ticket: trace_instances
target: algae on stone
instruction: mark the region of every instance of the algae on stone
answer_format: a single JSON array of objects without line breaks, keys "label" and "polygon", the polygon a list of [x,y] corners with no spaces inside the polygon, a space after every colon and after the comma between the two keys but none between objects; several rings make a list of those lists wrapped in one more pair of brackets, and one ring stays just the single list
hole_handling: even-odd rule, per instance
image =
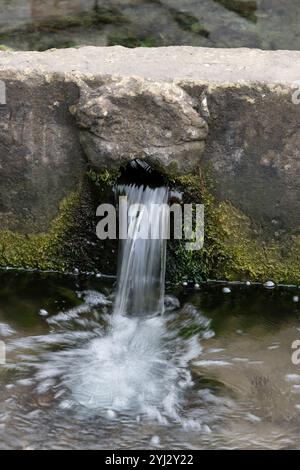
[{"label": "algae on stone", "polygon": [[215,2],[220,4],[222,5],[227,9],[234,12],[250,21],[254,22],[258,21],[255,14],[257,9],[257,2],[254,0],[214,0]]},{"label": "algae on stone", "polygon": [[103,243],[96,237],[96,207],[111,196],[112,178],[106,175],[98,175],[93,181],[93,172],[88,172],[77,193],[72,193],[61,202],[58,215],[53,221],[47,233],[23,235],[9,230],[0,230],[0,266],[7,267],[46,270],[71,271],[77,268],[81,271],[101,271],[107,274],[116,274],[116,241],[114,240]]},{"label": "algae on stone", "polygon": [[261,229],[246,215],[227,201],[217,201],[212,195],[201,173],[197,175],[190,175],[170,180],[184,192],[184,202],[203,203],[205,210],[205,222],[204,245],[200,251],[190,251],[185,249],[185,240],[174,240],[169,242],[168,261],[167,271],[169,279],[176,283],[186,280],[197,282],[209,279],[221,279],[231,281],[258,281],[263,282],[270,279],[278,283],[300,283],[300,235],[291,235],[279,240],[274,239],[266,240],[263,235]]}]

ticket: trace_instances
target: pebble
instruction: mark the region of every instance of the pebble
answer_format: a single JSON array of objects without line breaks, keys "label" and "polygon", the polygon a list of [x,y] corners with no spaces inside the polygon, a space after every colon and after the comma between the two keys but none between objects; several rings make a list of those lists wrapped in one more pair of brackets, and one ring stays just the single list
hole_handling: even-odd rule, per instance
[{"label": "pebble", "polygon": [[251,284],[251,282],[250,281],[246,281],[246,286],[250,286]]},{"label": "pebble", "polygon": [[200,287],[201,286],[197,283],[195,283],[194,287],[196,288],[194,289],[199,289]]},{"label": "pebble", "polygon": [[186,281],[183,281],[182,284],[185,288],[188,284]]},{"label": "pebble", "polygon": [[231,289],[228,287],[223,287],[222,292],[226,294],[229,293],[231,293]]},{"label": "pebble", "polygon": [[269,280],[267,281],[263,284],[265,288],[271,289],[275,287],[275,283],[273,281]]},{"label": "pebble", "polygon": [[299,302],[299,296],[293,296],[293,302]]}]

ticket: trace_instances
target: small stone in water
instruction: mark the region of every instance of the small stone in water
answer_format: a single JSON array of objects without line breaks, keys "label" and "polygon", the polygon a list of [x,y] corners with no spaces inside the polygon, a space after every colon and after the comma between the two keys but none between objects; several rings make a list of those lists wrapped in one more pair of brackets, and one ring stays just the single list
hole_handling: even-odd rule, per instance
[{"label": "small stone in water", "polygon": [[250,281],[246,281],[246,286],[250,286],[251,284],[251,282]]},{"label": "small stone in water", "polygon": [[39,311],[39,315],[44,316],[48,316],[48,314],[47,310],[43,309],[40,309]]},{"label": "small stone in water", "polygon": [[293,302],[299,302],[299,296],[293,296]]},{"label": "small stone in water", "polygon": [[223,287],[222,292],[225,293],[231,293],[231,289],[228,287]]},{"label": "small stone in water", "polygon": [[74,269],[74,274],[77,274],[75,275],[79,274],[79,269],[77,268]]},{"label": "small stone in water", "polygon": [[199,289],[200,287],[201,286],[197,283],[195,283],[194,287],[196,288],[194,289]]},{"label": "small stone in water", "polygon": [[96,276],[96,278],[101,278],[101,273],[97,273]]},{"label": "small stone in water", "polygon": [[185,288],[188,284],[186,281],[183,281],[182,284]]},{"label": "small stone in water", "polygon": [[154,445],[158,445],[160,444],[160,440],[159,436],[153,436],[151,439],[150,443]]},{"label": "small stone in water", "polygon": [[264,287],[270,289],[275,287],[275,283],[272,281],[270,280],[264,283]]}]

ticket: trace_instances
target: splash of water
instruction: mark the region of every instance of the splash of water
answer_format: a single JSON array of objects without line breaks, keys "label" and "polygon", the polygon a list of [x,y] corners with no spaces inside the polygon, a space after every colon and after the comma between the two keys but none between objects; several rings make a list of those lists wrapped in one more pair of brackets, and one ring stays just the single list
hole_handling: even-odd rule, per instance
[{"label": "splash of water", "polygon": [[[168,220],[164,210],[168,200],[168,188],[164,187],[154,188],[132,185],[118,187],[118,194],[127,198],[128,237],[120,242],[118,278],[118,286],[108,334],[104,338],[94,340],[90,346],[87,356],[93,357],[92,366],[78,371],[80,379],[69,376],[68,381],[77,401],[91,407],[119,410],[138,408],[140,412],[145,411],[157,413],[157,406],[163,402],[163,406],[171,409],[170,403],[178,399],[174,382],[177,378],[178,371],[168,367],[169,356],[161,339],[167,337],[164,320],[156,316],[163,313],[164,303],[166,252],[166,233]],[[135,204],[134,216],[130,211]],[[175,407],[172,412],[174,417],[176,414]]]},{"label": "splash of water", "polygon": [[[176,299],[164,296],[166,255],[166,240],[164,236],[168,219],[164,211],[158,210],[158,205],[166,205],[168,198],[168,189],[163,187],[154,189],[130,185],[119,187],[119,193],[128,196],[128,204],[142,204],[146,209],[131,220],[131,237],[121,241],[119,260],[118,283],[114,304],[102,294],[92,291],[86,291],[79,293],[83,303],[77,307],[60,313],[47,319],[51,331],[48,335],[22,340],[22,344],[11,344],[12,348],[36,350],[32,356],[24,355],[21,359],[36,370],[37,393],[42,395],[55,391],[54,399],[58,400],[60,407],[78,409],[110,417],[118,413],[122,414],[133,413],[137,418],[145,416],[165,424],[171,420],[185,425],[180,416],[186,391],[193,385],[189,364],[201,351],[197,335],[189,338],[182,337],[179,325],[171,310],[179,310],[180,306]],[[139,236],[146,225],[157,237],[144,239]],[[193,322],[199,322],[199,311],[194,316]],[[209,326],[205,322],[203,330]],[[147,225],[147,216],[151,223]]]}]

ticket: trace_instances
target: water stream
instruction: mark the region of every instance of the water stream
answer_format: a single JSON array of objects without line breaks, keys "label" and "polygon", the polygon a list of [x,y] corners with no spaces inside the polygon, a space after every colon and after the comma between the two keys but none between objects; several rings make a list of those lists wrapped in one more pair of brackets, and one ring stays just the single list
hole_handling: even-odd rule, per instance
[{"label": "water stream", "polygon": [[99,410],[107,410],[110,415],[117,411],[129,410],[155,417],[162,421],[166,421],[166,415],[178,419],[177,412],[179,397],[177,382],[185,379],[166,347],[167,335],[165,320],[162,316],[164,308],[165,274],[166,262],[166,232],[168,222],[164,208],[168,201],[168,187],[153,188],[133,185],[125,185],[118,188],[118,195],[126,198],[127,237],[121,241],[116,295],[113,304],[113,312],[109,320],[106,336],[93,340],[84,350],[79,352],[76,360],[76,372],[72,369],[66,375],[64,382],[76,401],[87,407]]},{"label": "water stream", "polygon": [[[143,316],[163,313],[166,261],[166,248],[167,218],[164,209],[168,201],[168,188],[162,187],[153,189],[148,187],[132,185],[126,185],[118,187],[118,194],[127,198],[127,217],[129,221],[128,238],[121,241],[119,257],[118,287],[115,301],[114,314]],[[139,206],[140,210],[135,218],[134,213],[130,218],[130,211],[134,204]]]}]

